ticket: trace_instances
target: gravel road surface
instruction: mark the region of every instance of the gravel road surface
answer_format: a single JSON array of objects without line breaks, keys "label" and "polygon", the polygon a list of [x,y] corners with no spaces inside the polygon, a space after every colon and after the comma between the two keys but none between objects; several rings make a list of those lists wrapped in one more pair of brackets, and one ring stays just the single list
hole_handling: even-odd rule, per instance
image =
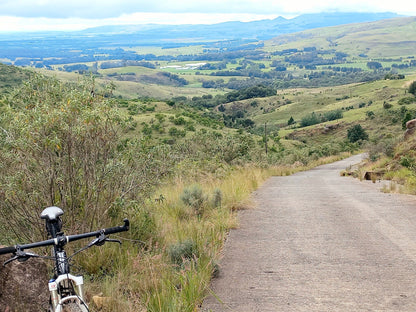
[{"label": "gravel road surface", "polygon": [[231,231],[225,245],[219,278],[213,280],[212,289],[216,296],[210,296],[205,300],[201,311],[265,312],[270,311],[416,311],[416,196],[381,193],[379,183],[364,182],[348,177],[340,177],[340,171],[362,160],[362,154],[341,161],[285,177],[273,177],[252,195],[257,207],[240,212],[240,228]]}]

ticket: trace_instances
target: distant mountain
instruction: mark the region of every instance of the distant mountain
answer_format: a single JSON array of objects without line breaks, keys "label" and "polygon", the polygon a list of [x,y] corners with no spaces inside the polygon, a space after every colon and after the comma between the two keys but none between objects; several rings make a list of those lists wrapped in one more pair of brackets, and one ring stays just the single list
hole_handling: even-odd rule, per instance
[{"label": "distant mountain", "polygon": [[329,13],[309,14],[301,15],[292,19],[288,19],[281,17],[271,20],[263,20],[248,22],[242,22],[236,21],[205,25],[165,25],[157,24],[135,25],[111,26],[105,26],[87,29],[78,33],[81,35],[102,35],[106,36],[113,35],[134,35],[139,41],[154,40],[182,42],[196,42],[243,39],[262,40],[266,40],[284,34],[292,33],[316,28],[356,23],[368,22],[399,17],[398,14],[386,12],[388,13]]}]

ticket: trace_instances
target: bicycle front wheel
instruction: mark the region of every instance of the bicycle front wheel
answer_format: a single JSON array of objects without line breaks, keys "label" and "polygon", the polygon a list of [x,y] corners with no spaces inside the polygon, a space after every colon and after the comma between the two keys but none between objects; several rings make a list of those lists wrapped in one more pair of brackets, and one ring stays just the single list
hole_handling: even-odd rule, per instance
[{"label": "bicycle front wheel", "polygon": [[55,312],[89,312],[89,310],[85,303],[78,297],[76,296],[70,296],[65,298],[64,298],[58,306]]}]

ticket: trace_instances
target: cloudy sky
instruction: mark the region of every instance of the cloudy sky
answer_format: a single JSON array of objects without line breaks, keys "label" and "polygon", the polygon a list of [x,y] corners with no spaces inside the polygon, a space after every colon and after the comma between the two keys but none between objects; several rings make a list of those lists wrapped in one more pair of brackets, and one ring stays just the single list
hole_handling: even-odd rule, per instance
[{"label": "cloudy sky", "polygon": [[282,16],[288,18],[307,13],[342,11],[347,12],[394,12],[399,14],[416,16],[416,1],[402,0],[389,1],[369,0],[352,0],[344,1],[322,0],[186,0],[58,0],[0,0],[0,31],[77,30],[95,26],[115,24],[138,24],[147,23],[170,24],[194,24],[203,23],[207,24],[233,20],[247,21],[278,17]]}]

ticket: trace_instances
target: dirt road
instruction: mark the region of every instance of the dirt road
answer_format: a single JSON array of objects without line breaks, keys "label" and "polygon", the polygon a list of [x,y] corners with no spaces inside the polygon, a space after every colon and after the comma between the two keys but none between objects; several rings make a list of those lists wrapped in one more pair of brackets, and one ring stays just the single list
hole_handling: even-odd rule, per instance
[{"label": "dirt road", "polygon": [[205,300],[202,311],[266,312],[271,311],[416,311],[416,196],[386,194],[379,191],[378,183],[364,182],[348,177],[340,177],[339,172],[350,165],[361,161],[361,156],[355,156],[345,160],[287,177],[272,177],[253,195],[258,207],[241,212],[239,229],[231,231],[226,243],[219,277],[213,280],[212,288],[217,297],[211,296]]}]

